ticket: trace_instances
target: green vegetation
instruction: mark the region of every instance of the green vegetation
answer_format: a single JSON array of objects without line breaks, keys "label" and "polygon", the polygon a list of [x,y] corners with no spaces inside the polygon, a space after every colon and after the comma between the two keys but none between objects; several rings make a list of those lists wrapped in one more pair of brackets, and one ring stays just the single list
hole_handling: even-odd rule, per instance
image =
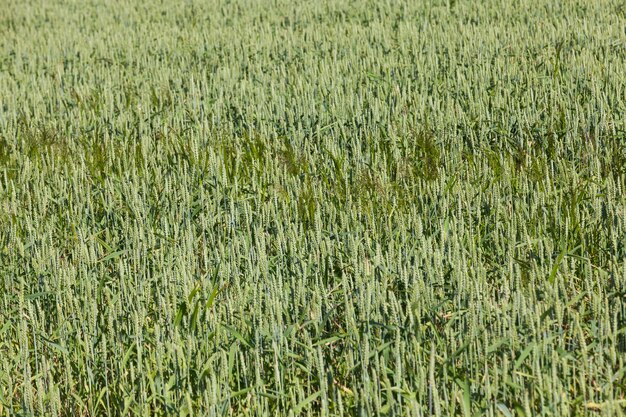
[{"label": "green vegetation", "polygon": [[525,416],[624,415],[626,411],[626,8],[621,0],[420,1],[330,0],[134,1],[0,0],[0,416],[221,416],[260,415],[309,416]]}]

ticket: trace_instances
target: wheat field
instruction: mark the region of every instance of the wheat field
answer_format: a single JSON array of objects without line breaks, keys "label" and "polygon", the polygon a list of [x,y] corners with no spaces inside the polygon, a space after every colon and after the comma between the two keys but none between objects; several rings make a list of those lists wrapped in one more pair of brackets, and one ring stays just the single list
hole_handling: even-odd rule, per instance
[{"label": "wheat field", "polygon": [[618,416],[626,414],[626,6],[619,0],[420,1],[400,0],[185,0],[27,0],[0,0],[0,416]]}]

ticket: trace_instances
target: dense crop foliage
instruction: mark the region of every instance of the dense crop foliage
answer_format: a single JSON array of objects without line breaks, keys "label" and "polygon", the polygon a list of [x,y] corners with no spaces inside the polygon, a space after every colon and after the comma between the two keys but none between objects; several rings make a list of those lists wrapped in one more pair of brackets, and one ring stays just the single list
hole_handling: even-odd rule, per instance
[{"label": "dense crop foliage", "polygon": [[0,415],[92,416],[103,415],[515,416],[622,415],[626,409],[626,6],[619,0],[423,1],[244,1],[0,0]]}]

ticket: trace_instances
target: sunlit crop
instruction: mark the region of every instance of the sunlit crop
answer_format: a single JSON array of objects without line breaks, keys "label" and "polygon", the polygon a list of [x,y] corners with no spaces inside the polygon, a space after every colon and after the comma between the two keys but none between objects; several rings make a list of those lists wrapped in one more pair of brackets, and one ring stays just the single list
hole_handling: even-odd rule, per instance
[{"label": "sunlit crop", "polygon": [[330,0],[140,1],[136,0],[0,0],[0,416],[533,416],[624,415],[626,401],[626,6],[619,0],[420,1]]}]

